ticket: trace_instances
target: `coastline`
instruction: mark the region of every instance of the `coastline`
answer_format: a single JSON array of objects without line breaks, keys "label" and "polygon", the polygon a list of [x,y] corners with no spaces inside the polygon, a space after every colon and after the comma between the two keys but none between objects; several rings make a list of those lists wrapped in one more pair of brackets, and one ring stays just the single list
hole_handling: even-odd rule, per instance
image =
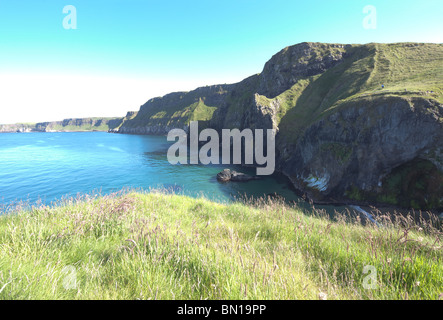
[{"label": "coastline", "polygon": [[[417,215],[417,213],[422,217],[426,217],[426,219],[433,219],[434,216],[443,219],[443,213],[438,210],[423,210],[403,207],[381,203],[370,203],[366,201],[344,200],[319,200],[312,196],[309,192],[298,189],[290,177],[282,171],[277,168],[274,172],[288,180],[288,186],[294,194],[301,198],[306,202],[315,205],[321,205],[338,207],[343,206],[350,207],[361,213],[374,223],[373,214],[388,215],[401,214],[402,216]],[[107,130],[53,130],[39,131],[41,130],[23,131],[18,132],[16,131],[0,131],[0,135],[2,133],[77,133],[100,132],[118,134],[141,135],[166,136],[165,134],[130,133],[120,132],[114,129],[109,129]],[[242,165],[242,167],[248,168],[255,167],[250,165]]]}]

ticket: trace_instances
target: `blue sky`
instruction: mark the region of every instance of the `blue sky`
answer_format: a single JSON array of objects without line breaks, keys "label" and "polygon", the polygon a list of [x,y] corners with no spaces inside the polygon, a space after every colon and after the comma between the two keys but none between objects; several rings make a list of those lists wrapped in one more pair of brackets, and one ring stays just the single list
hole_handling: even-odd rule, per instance
[{"label": "blue sky", "polygon": [[[116,0],[38,0],[0,0],[0,92],[0,123],[47,121],[71,117],[102,116],[123,116],[127,110],[136,110],[150,98],[173,91],[190,90],[200,85],[236,82],[261,71],[265,62],[274,54],[286,46],[305,41],[343,43],[394,42],[443,42],[443,1],[439,0],[373,0],[312,0],[308,1],[286,0],[261,1],[257,0],[214,1]],[[66,4],[75,6],[77,13],[77,30],[63,29],[63,8]],[[377,29],[365,29],[362,22],[366,15],[362,8],[372,4],[377,10]]]}]

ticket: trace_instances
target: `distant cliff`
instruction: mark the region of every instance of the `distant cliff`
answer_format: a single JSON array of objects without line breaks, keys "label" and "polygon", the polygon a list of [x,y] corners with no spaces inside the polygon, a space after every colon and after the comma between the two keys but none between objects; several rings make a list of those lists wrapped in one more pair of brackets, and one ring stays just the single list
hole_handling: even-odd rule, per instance
[{"label": "distant cliff", "polygon": [[14,133],[18,132],[22,133],[27,132],[31,132],[35,130],[35,124],[13,124],[1,125],[0,123],[0,133]]},{"label": "distant cliff", "polygon": [[33,124],[22,124],[0,125],[0,132],[58,132],[81,131],[108,131],[116,128],[122,124],[124,118],[82,118],[80,119],[66,119],[62,121],[49,122],[45,122]]},{"label": "distant cliff", "polygon": [[36,131],[44,132],[63,131],[108,131],[117,127],[122,124],[123,118],[84,118],[80,119],[66,119],[62,121],[54,122],[49,122],[37,123],[35,127]]},{"label": "distant cliff", "polygon": [[198,120],[202,128],[209,127],[219,130],[226,128],[277,129],[277,169],[288,176],[296,187],[316,201],[332,202],[385,203],[421,209],[443,208],[443,45],[411,43],[354,45],[311,43],[302,43],[284,49],[269,60],[260,74],[254,75],[236,84],[207,86],[188,92],[178,92],[149,100],[134,117],[126,118],[114,132],[138,134],[165,134],[172,128],[188,128],[189,121]]}]

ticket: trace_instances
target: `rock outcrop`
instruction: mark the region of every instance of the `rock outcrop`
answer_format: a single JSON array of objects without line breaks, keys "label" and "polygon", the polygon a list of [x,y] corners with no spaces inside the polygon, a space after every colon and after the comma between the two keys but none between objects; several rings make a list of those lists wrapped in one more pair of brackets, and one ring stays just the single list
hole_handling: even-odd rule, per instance
[{"label": "rock outcrop", "polygon": [[[280,170],[287,175],[298,189],[305,190],[310,197],[317,200],[335,198],[342,199],[356,189],[363,195],[375,194],[383,192],[384,184],[389,183],[386,179],[395,168],[418,159],[429,160],[441,173],[443,165],[440,156],[443,145],[443,125],[440,121],[443,117],[443,107],[434,101],[414,98],[410,99],[394,97],[363,101],[351,102],[340,110],[313,123],[306,130],[287,159],[279,163]],[[430,190],[429,194],[443,195],[442,181],[436,183],[434,191]]]},{"label": "rock outcrop", "polygon": [[443,93],[443,45],[410,43],[353,45],[310,43],[302,43],[283,49],[267,62],[262,72],[235,84],[208,86],[189,92],[180,92],[149,100],[135,117],[125,121],[116,131],[120,133],[155,134],[165,135],[173,128],[187,129],[190,121],[198,120],[200,128],[229,129],[276,129],[278,133],[276,138],[277,170],[288,176],[296,187],[314,201],[333,202],[378,202],[423,209],[443,208],[443,136],[443,115],[442,111]]},{"label": "rock outcrop", "polygon": [[[329,69],[344,61],[346,53],[344,45],[336,45],[322,44],[302,43],[300,44],[286,48],[271,58],[266,64],[260,77],[259,86],[257,91],[260,95],[264,95],[269,98],[273,98],[279,95],[283,92],[289,89],[301,79],[317,75],[323,73]],[[349,44],[345,47],[351,47]]]},{"label": "rock outcrop", "polygon": [[241,173],[228,169],[224,169],[223,171],[217,174],[217,180],[221,182],[227,182],[231,181],[236,182],[245,182],[253,180],[257,180],[260,179],[259,177],[247,175],[248,174]]}]

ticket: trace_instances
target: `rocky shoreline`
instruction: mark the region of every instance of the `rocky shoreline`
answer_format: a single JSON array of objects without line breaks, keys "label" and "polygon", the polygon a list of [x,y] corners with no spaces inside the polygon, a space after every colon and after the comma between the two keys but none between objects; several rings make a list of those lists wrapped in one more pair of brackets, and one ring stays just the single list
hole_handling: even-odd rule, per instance
[{"label": "rocky shoreline", "polygon": [[256,176],[253,176],[235,171],[228,169],[224,169],[223,171],[217,174],[217,180],[220,182],[230,182],[228,181],[237,182],[245,182],[253,180],[260,180],[260,177]]},{"label": "rocky shoreline", "polygon": [[[371,202],[425,209],[443,209],[443,105],[435,91],[425,91],[408,88],[419,70],[431,70],[443,55],[443,44],[377,44],[357,45],[310,43],[302,43],[286,48],[273,56],[265,65],[262,72],[231,85],[215,85],[198,88],[189,92],[178,92],[152,99],[143,105],[136,116],[126,121],[113,132],[135,134],[167,134],[170,129],[185,128],[189,121],[202,121],[202,127],[216,129],[220,136],[223,129],[276,129],[276,170],[289,178],[296,189],[300,190],[318,203],[363,203],[365,199]],[[386,74],[376,67],[378,56],[383,56],[394,50],[414,63],[408,74],[394,68],[392,72],[403,75],[404,79],[392,87],[405,86],[403,90],[391,89],[387,83],[381,87],[375,79],[385,79]],[[390,56],[385,62],[394,67],[398,61],[396,57]],[[353,65],[359,65],[365,71],[357,74],[349,68]],[[428,60],[417,59],[417,51],[426,56]]]},{"label": "rocky shoreline", "polygon": [[[177,128],[187,131],[191,121],[199,121],[202,129],[211,128],[222,134],[223,129],[253,129],[275,130],[275,170],[288,177],[294,187],[316,203],[358,204],[373,203],[428,210],[443,210],[443,117],[442,92],[431,90],[436,83],[441,85],[443,78],[438,72],[430,83],[427,77],[418,79],[416,74],[434,71],[443,58],[443,44],[408,43],[351,45],[304,42],[281,50],[266,63],[262,71],[237,83],[206,86],[187,92],[176,92],[148,100],[137,112],[129,112],[116,126],[109,126],[108,133],[165,135],[171,130]],[[247,181],[252,178],[236,173],[226,172],[220,175],[219,181]],[[406,60],[409,68],[400,67]],[[45,130],[55,130],[47,126]],[[419,84],[421,89],[414,88]]]},{"label": "rocky shoreline", "polygon": [[[388,206],[382,203],[370,203],[366,201],[348,201],[344,202],[336,201],[317,201],[310,198],[307,194],[300,190],[297,190],[293,185],[292,187],[294,192],[306,201],[314,205],[345,206],[352,208],[356,211],[362,213],[371,221],[375,223],[373,215],[376,214],[385,215],[399,213],[405,216],[409,215],[412,211],[417,217],[424,217],[425,220],[433,219],[432,216],[443,219],[443,213],[435,210],[424,210],[424,211],[392,206]],[[225,169],[216,175],[217,181],[222,183],[233,182],[246,182],[254,180],[260,180],[260,177],[249,175],[228,169]],[[274,194],[268,194],[269,197],[274,198],[284,198],[275,192]],[[282,175],[289,179],[284,173],[278,172]]]}]

